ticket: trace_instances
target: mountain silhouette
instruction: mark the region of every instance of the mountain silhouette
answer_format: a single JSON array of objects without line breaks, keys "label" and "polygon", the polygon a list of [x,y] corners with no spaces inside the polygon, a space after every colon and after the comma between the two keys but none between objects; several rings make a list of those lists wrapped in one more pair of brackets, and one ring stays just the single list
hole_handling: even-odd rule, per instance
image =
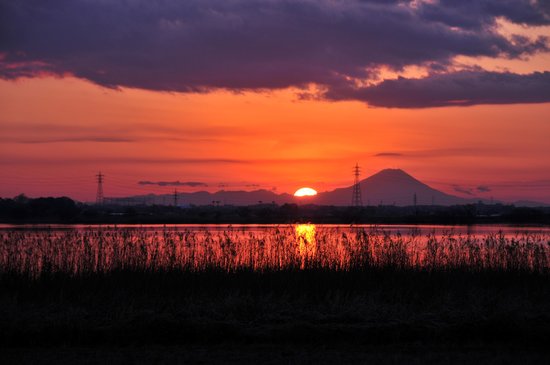
[{"label": "mountain silhouette", "polygon": [[[360,183],[363,205],[394,205],[401,206],[414,205],[414,197],[416,193],[416,201],[418,205],[445,205],[466,204],[473,201],[444,193],[429,186],[416,179],[401,169],[385,169],[359,182]],[[317,204],[330,205],[351,205],[353,185],[348,187],[336,189],[332,191],[319,194]]]},{"label": "mountain silhouette", "polygon": [[[389,205],[406,206],[414,204],[414,194],[418,205],[450,205],[471,203],[478,200],[472,199],[466,199],[444,193],[429,186],[416,179],[401,169],[384,169],[360,182],[363,205]],[[178,205],[209,205],[213,204],[226,205],[251,205],[260,203],[267,204],[281,204],[290,203],[347,206],[351,205],[353,185],[331,191],[319,193],[316,197],[297,198],[290,194],[285,193],[281,194],[269,190],[241,191],[229,191],[223,190],[213,193],[205,191],[178,194]],[[145,202],[149,204],[159,204],[170,205],[174,203],[172,194],[160,195],[150,195],[129,198],[137,202]]]},{"label": "mountain silhouette", "polygon": [[[205,191],[201,191],[189,193],[181,192],[178,193],[178,205],[233,205],[242,206],[260,204],[272,204],[299,203],[293,195],[285,193],[279,194],[269,190],[261,189],[259,190],[250,191],[238,190],[234,191],[222,190],[212,193]],[[173,194],[158,195],[152,194],[148,194],[150,195],[133,197],[129,198],[137,202],[143,202],[147,204],[172,205],[174,201]]]}]

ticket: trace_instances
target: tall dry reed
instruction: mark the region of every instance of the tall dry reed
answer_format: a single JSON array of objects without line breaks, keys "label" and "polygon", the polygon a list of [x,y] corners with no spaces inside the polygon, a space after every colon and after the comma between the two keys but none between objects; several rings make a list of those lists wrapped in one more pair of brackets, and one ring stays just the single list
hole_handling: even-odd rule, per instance
[{"label": "tall dry reed", "polygon": [[73,274],[104,273],[120,270],[155,271],[183,270],[190,271],[218,270],[231,271],[246,269],[259,271],[274,270],[321,268],[339,271],[378,268],[438,270],[456,269],[475,270],[510,270],[543,272],[548,270],[550,265],[550,236],[544,233],[507,236],[501,233],[485,235],[480,237],[448,233],[439,236],[433,233],[427,235],[390,233],[374,228],[356,228],[348,229],[321,227],[284,226],[256,231],[227,227],[224,231],[165,229],[161,230],[101,228],[61,231],[50,230],[32,231],[5,230],[0,232],[0,273],[16,273],[37,277],[44,273],[60,272]]}]

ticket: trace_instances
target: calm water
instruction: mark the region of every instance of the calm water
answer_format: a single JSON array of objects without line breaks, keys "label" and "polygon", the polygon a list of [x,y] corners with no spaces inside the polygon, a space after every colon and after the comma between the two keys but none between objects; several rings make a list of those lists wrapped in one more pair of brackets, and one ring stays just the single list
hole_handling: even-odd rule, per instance
[{"label": "calm water", "polygon": [[[423,235],[434,234],[438,236],[444,234],[468,235],[481,236],[492,234],[501,233],[506,236],[513,236],[523,234],[550,234],[550,226],[489,225],[365,225],[315,224],[317,231],[332,230],[344,232],[348,231],[352,232],[356,229],[378,230],[382,232],[394,234],[399,233],[403,235]],[[200,225],[194,224],[148,224],[140,225],[134,224],[106,225],[56,224],[46,225],[42,224],[36,225],[20,225],[0,224],[0,231],[11,230],[23,231],[42,230],[64,231],[69,230],[111,230],[122,229],[126,230],[165,231],[182,231],[201,232],[208,231],[215,232],[232,231],[255,232],[263,232],[267,233],[271,230],[279,228],[291,228],[300,225],[284,224],[280,225],[270,224],[266,225],[250,224],[204,224]]]}]

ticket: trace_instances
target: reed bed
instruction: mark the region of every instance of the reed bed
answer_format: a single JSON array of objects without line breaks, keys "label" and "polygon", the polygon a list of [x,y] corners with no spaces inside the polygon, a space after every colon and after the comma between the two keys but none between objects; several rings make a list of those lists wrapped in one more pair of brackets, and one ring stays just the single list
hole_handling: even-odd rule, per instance
[{"label": "reed bed", "polygon": [[61,231],[51,230],[29,231],[8,230],[0,232],[0,274],[15,273],[37,278],[46,273],[60,273],[76,275],[111,272],[124,270],[148,272],[179,271],[197,272],[211,270],[233,272],[241,270],[268,271],[322,269],[337,271],[347,271],[377,268],[438,270],[462,269],[471,271],[488,270],[548,272],[550,264],[550,236],[546,233],[533,233],[510,236],[498,233],[478,237],[451,233],[426,235],[390,233],[376,228],[332,228],[309,225],[297,225],[270,228],[265,230],[251,231],[229,227],[223,231],[166,229],[156,230],[117,228],[101,228]]}]

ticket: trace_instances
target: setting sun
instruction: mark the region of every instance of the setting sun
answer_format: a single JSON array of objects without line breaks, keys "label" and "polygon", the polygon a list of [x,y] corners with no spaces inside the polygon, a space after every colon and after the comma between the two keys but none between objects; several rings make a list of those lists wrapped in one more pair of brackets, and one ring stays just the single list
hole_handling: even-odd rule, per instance
[{"label": "setting sun", "polygon": [[298,189],[294,194],[294,196],[299,197],[309,196],[313,196],[317,195],[317,191],[311,188],[307,187],[305,187]]}]

